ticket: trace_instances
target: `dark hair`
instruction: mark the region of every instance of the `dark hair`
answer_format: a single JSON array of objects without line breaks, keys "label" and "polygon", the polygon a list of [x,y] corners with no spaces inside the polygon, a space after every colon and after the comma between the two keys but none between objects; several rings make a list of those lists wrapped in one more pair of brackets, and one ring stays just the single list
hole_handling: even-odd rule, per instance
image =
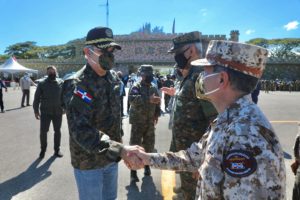
[{"label": "dark hair", "polygon": [[236,70],[232,69],[231,68],[218,65],[214,66],[214,72],[219,72],[223,71],[227,72],[229,79],[230,84],[232,88],[232,89],[240,91],[246,94],[248,94],[252,92],[256,87],[258,83],[258,78],[248,75]]},{"label": "dark hair", "polygon": [[55,66],[51,65],[47,67],[46,70],[48,71],[50,69],[55,69],[53,70],[57,71],[57,68]]}]

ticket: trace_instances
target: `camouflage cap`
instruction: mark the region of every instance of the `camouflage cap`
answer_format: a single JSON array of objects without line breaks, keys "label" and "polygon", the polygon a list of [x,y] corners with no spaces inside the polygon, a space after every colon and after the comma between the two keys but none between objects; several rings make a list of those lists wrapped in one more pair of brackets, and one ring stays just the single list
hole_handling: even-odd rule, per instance
[{"label": "camouflage cap", "polygon": [[172,48],[168,50],[168,53],[173,53],[180,48],[187,44],[189,44],[196,43],[201,41],[200,38],[200,33],[199,31],[196,31],[187,33],[184,34],[174,38],[173,41],[173,47],[170,47]]},{"label": "camouflage cap", "polygon": [[151,65],[141,65],[138,70],[139,74],[142,75],[150,75],[151,74],[152,76],[153,72],[153,66]]},{"label": "camouflage cap", "polygon": [[121,49],[121,46],[118,44],[113,40],[113,33],[111,29],[106,27],[95,27],[89,31],[86,37],[86,40],[85,44],[88,45],[94,45],[99,48],[102,49],[109,47],[114,47],[119,50]]},{"label": "camouflage cap", "polygon": [[220,65],[225,67],[229,67],[233,69],[254,77],[259,78],[261,77],[266,64],[268,53],[267,49],[254,45],[247,44],[229,41],[215,40],[211,40],[208,47],[205,58],[196,60],[191,63],[192,65],[199,66],[205,66]]}]

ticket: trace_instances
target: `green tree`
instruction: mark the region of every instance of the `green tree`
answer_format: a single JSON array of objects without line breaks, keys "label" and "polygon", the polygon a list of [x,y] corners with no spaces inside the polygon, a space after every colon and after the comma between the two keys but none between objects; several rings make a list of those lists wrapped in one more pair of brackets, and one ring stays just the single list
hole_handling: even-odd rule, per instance
[{"label": "green tree", "polygon": [[28,42],[18,43],[14,44],[7,47],[4,53],[8,54],[10,56],[14,55],[15,57],[20,58],[32,58],[30,57],[25,57],[27,56],[31,56],[31,54],[27,54],[25,53],[36,48],[36,42],[30,41],[26,41]]},{"label": "green tree", "polygon": [[281,59],[292,58],[300,58],[299,54],[297,53],[300,53],[300,38],[292,38],[274,39],[270,39],[270,40],[262,38],[254,38],[256,39],[249,40],[247,43],[256,45],[264,47],[269,49],[270,53],[270,57],[283,58]]}]

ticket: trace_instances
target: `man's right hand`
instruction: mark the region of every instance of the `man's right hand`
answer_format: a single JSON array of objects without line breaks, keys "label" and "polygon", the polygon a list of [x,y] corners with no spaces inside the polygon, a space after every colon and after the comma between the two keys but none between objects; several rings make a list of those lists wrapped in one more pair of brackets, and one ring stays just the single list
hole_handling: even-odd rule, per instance
[{"label": "man's right hand", "polygon": [[38,121],[40,118],[40,114],[39,113],[35,113],[35,117]]},{"label": "man's right hand", "polygon": [[167,88],[169,87],[163,87],[162,86],[161,91],[170,96],[174,96],[176,91],[177,90],[173,87]]}]

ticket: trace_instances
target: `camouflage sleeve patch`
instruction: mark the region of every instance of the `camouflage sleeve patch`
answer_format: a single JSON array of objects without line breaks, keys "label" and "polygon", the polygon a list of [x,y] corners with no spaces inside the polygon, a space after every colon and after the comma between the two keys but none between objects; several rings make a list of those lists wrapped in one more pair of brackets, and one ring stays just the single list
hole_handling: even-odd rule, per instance
[{"label": "camouflage sleeve patch", "polygon": [[230,176],[239,178],[246,177],[250,175],[256,171],[257,167],[257,162],[250,151],[238,150],[230,150],[224,157],[224,159],[222,165],[223,170]]}]

